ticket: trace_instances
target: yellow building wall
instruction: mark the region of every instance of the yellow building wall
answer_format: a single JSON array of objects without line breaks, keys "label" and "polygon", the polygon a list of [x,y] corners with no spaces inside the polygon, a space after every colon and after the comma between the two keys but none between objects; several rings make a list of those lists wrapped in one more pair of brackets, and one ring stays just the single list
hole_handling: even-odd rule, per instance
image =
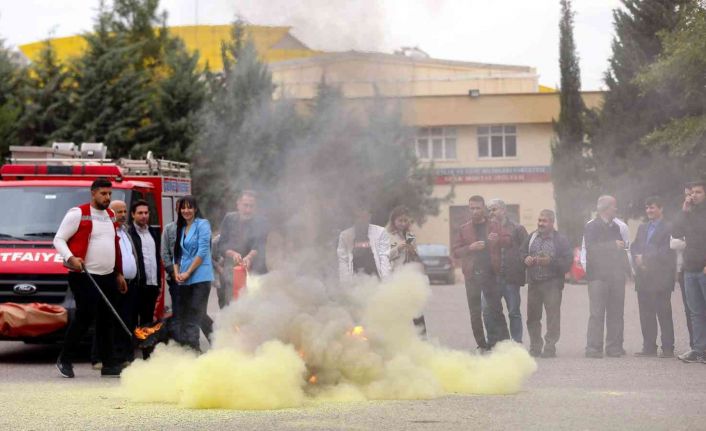
[{"label": "yellow building wall", "polygon": [[[324,55],[315,62],[287,62],[271,65],[274,80],[280,90],[276,96],[298,99],[312,99],[316,94],[317,87],[323,79],[329,84],[339,86],[348,98],[371,97],[377,94],[392,97],[457,95],[467,95],[470,89],[477,89],[483,94],[512,93],[533,93],[538,91],[537,75],[532,68],[522,68],[510,69],[499,67],[460,66],[453,63],[448,64],[415,62],[404,57],[398,60],[391,56],[386,56],[339,53],[340,59]],[[361,57],[345,59],[346,55]]]},{"label": "yellow building wall", "polygon": [[[231,41],[231,25],[201,25],[199,26],[178,26],[169,28],[169,32],[173,35],[181,38],[190,52],[199,51],[200,55],[199,66],[204,67],[208,64],[213,71],[222,70],[223,65],[221,59],[221,41]],[[246,34],[253,42],[263,61],[268,62],[273,62],[314,56],[321,52],[308,49],[276,49],[271,47],[289,34],[289,27],[246,26]],[[86,49],[87,43],[82,35],[56,38],[50,40],[60,59],[65,61],[78,56]],[[45,43],[43,40],[19,46],[20,50],[32,61],[37,59]]]}]

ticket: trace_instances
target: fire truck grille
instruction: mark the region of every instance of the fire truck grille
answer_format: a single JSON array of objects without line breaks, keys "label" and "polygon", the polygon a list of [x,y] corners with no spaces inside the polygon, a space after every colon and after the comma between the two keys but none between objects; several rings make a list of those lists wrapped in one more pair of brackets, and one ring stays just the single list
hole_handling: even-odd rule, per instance
[{"label": "fire truck grille", "polygon": [[8,302],[21,303],[29,303],[36,302],[54,304],[60,304],[64,302],[68,289],[68,283],[66,276],[56,275],[30,275],[0,274],[0,303]]}]

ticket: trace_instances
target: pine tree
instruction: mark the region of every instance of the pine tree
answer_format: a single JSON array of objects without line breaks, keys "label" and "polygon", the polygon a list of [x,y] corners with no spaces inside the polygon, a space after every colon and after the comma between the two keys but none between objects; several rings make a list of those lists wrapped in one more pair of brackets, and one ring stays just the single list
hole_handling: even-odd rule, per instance
[{"label": "pine tree", "polygon": [[587,220],[589,212],[586,207],[588,179],[587,166],[584,156],[586,148],[584,137],[584,113],[586,109],[581,94],[580,68],[573,35],[573,24],[574,14],[570,0],[561,0],[560,39],[560,56],[559,63],[561,75],[560,108],[559,120],[554,125],[556,138],[552,145],[552,178],[557,209],[558,225],[574,247],[580,243],[584,224]]},{"label": "pine tree", "polygon": [[47,40],[36,61],[29,66],[29,77],[23,93],[24,111],[17,124],[19,140],[25,145],[44,145],[49,144],[53,141],[58,130],[65,127],[71,115],[72,109],[70,101],[72,78],[67,66],[61,63],[51,42]]},{"label": "pine tree", "polygon": [[186,160],[188,148],[197,140],[200,129],[200,111],[203,106],[206,96],[206,85],[198,66],[199,53],[188,53],[181,39],[171,38],[167,44],[165,63],[167,74],[158,84],[158,110],[155,118],[159,139],[155,145],[144,149],[153,151],[159,156],[174,160]]},{"label": "pine tree", "polygon": [[232,27],[233,41],[223,44],[222,57],[224,68],[223,74],[219,76],[210,75],[209,100],[205,107],[202,118],[203,132],[189,154],[192,160],[195,192],[199,194],[204,209],[217,220],[228,208],[223,207],[245,188],[261,188],[271,184],[270,172],[278,166],[274,159],[282,150],[283,144],[275,123],[279,121],[272,103],[273,85],[271,75],[266,66],[259,60],[252,41],[244,40],[243,22],[237,20]]},{"label": "pine tree", "polygon": [[[684,10],[675,31],[663,34],[663,43],[664,49],[657,61],[638,77],[638,83],[642,91],[659,95],[668,109],[672,114],[672,118],[661,128],[652,132],[643,139],[646,148],[661,153],[665,153],[680,166],[679,176],[675,180],[706,179],[703,167],[706,163],[706,74],[706,6],[697,2]],[[675,207],[681,195],[673,193]]]},{"label": "pine tree", "polygon": [[130,41],[126,34],[113,32],[114,12],[103,9],[100,13],[92,33],[84,35],[88,45],[86,52],[75,63],[76,88],[73,96],[74,111],[68,124],[58,133],[66,140],[77,142],[104,142],[108,147],[112,157],[128,156],[136,144],[150,144],[156,141],[153,123],[149,116],[154,91],[150,86],[150,76],[148,72],[135,66],[140,63],[140,43]]},{"label": "pine tree", "polygon": [[643,137],[662,125],[671,116],[663,102],[662,97],[653,92],[642,92],[634,81],[640,72],[653,63],[662,50],[662,43],[658,35],[662,31],[670,32],[677,25],[679,10],[691,0],[622,0],[623,8],[614,11],[614,23],[616,35],[613,42],[609,69],[604,77],[607,90],[604,103],[594,128],[590,131],[592,152],[596,168],[597,179],[601,193],[615,194],[628,216],[637,216],[643,213],[642,203],[647,196],[657,194],[667,196],[680,188],[678,182],[678,166],[665,159],[663,154],[652,153],[640,143]]},{"label": "pine tree", "polygon": [[0,161],[9,155],[9,146],[19,144],[16,125],[17,119],[22,115],[23,107],[21,99],[21,95],[26,78],[25,69],[21,67],[11,51],[5,47],[4,40],[0,39]]}]

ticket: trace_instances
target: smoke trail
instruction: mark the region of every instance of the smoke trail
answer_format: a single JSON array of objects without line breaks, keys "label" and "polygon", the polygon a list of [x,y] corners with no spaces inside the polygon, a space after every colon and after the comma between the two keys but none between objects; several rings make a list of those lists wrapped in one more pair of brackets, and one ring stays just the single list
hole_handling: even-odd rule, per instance
[{"label": "smoke trail", "polygon": [[272,409],[300,406],[312,401],[351,401],[385,399],[429,399],[452,393],[479,394],[507,394],[517,392],[525,379],[535,371],[536,363],[522,347],[511,342],[500,344],[490,356],[477,356],[436,346],[419,338],[411,319],[420,313],[430,293],[427,279],[417,267],[409,266],[381,284],[371,278],[345,288],[334,287],[309,276],[294,276],[284,270],[271,273],[258,280],[258,289],[251,289],[217,317],[214,348],[199,357],[176,346],[160,346],[149,361],[135,363],[123,372],[122,384],[127,396],[133,401],[172,403],[191,408]]}]

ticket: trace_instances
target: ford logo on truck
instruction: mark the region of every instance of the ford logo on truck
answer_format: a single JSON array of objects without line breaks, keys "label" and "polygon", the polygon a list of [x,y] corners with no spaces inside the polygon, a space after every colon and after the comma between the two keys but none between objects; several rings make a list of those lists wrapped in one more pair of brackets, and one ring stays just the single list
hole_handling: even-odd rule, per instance
[{"label": "ford logo on truck", "polygon": [[13,290],[16,294],[21,295],[31,295],[37,292],[37,288],[35,285],[31,284],[16,284],[13,288]]}]

